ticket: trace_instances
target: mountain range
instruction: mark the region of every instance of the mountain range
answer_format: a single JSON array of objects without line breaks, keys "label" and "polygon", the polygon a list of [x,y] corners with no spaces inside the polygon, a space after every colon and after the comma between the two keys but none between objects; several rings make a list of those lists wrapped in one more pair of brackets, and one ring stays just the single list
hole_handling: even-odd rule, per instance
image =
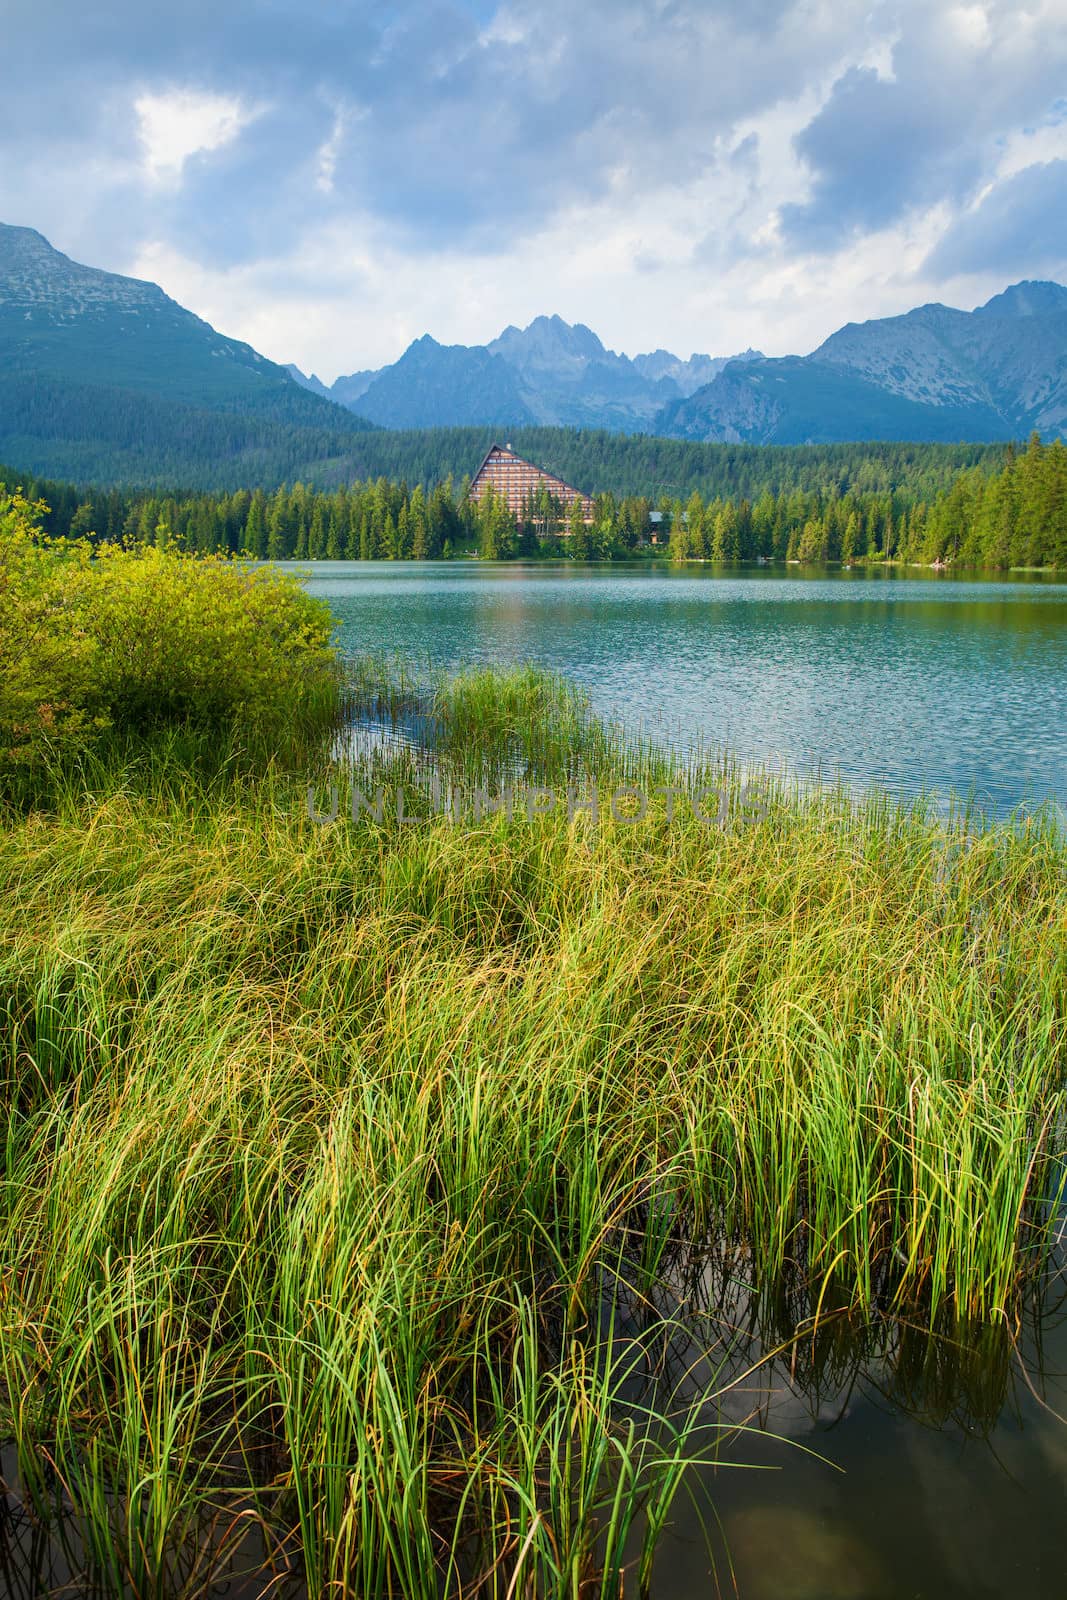
[{"label": "mountain range", "polygon": [[26,470],[83,481],[233,486],[354,474],[378,430],[468,426],[496,430],[534,426],[597,429],[713,442],[795,444],[849,441],[993,441],[1039,433],[1067,437],[1067,287],[1023,281],[971,312],[927,304],[900,316],[844,326],[808,356],[767,357],[751,348],[732,358],[695,354],[685,359],[661,349],[631,358],[607,349],[591,328],[542,315],[523,329],[511,326],[482,346],[442,345],[425,334],[388,367],[355,371],[329,386],[219,333],[150,283],[81,265],[56,250],[34,229],[0,225],[0,459]]},{"label": "mountain range", "polygon": [[542,315],[522,330],[512,326],[483,346],[442,346],[427,335],[415,341],[392,366],[339,378],[330,389],[290,366],[294,379],[384,428],[509,424],[593,427],[706,441],[796,444],[876,439],[954,442],[1008,439],[1037,430],[1048,436],[1067,433],[1067,288],[1054,283],[1026,282],[1014,285],[971,313],[932,303],[895,317],[845,325],[808,356],[768,358],[752,348],[732,358],[694,354],[686,361],[663,350],[630,358],[607,349],[589,328]]},{"label": "mountain range", "polygon": [[711,384],[666,409],[657,420],[658,432],[696,440],[788,444],[863,439],[946,441],[1008,439],[1036,430],[1046,436],[1067,436],[1067,288],[1051,282],[1021,282],[969,313],[937,304],[924,305],[901,316],[845,325],[808,356],[767,359],[748,365],[729,363]]},{"label": "mountain range", "polygon": [[685,360],[663,349],[629,358],[606,348],[594,332],[583,324],[568,324],[558,316],[539,316],[523,330],[511,325],[485,346],[443,346],[426,334],[412,343],[396,363],[376,371],[363,371],[339,378],[330,388],[290,364],[287,371],[312,392],[335,400],[364,418],[389,429],[486,424],[595,427],[621,432],[654,431],[657,420],[671,404],[685,399],[713,380],[731,360],[743,364],[762,357],[753,349],[731,359],[695,353]]}]

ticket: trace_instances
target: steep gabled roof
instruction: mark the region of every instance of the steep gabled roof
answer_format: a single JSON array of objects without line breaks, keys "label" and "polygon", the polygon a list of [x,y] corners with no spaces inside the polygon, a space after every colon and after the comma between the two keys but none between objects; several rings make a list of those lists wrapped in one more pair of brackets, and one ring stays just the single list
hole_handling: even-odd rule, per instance
[{"label": "steep gabled roof", "polygon": [[506,447],[494,442],[489,448],[478,467],[476,471],[472,476],[472,483],[476,481],[478,477],[484,469],[495,451],[503,451]]},{"label": "steep gabled roof", "polygon": [[564,480],[560,475],[538,465],[521,456],[508,445],[504,445],[494,442],[484,456],[471,480],[472,487],[476,484],[496,453],[512,461],[518,466],[525,468],[549,485],[557,485],[569,495],[579,498],[588,505],[592,506],[592,497]]}]

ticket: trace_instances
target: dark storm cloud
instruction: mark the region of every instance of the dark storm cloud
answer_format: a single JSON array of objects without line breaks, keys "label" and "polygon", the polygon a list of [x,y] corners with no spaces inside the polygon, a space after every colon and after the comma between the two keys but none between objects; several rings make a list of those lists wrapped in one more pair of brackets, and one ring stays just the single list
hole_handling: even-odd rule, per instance
[{"label": "dark storm cloud", "polygon": [[970,144],[957,145],[951,137],[953,113],[934,99],[903,95],[898,84],[882,79],[874,69],[852,68],[838,80],[826,105],[794,143],[798,152],[816,176],[810,200],[802,204],[788,204],[781,209],[782,232],[792,242],[806,248],[833,249],[851,234],[872,231],[894,221],[910,206],[958,196],[978,181],[983,169],[981,150]]},{"label": "dark storm cloud", "polygon": [[186,161],[183,184],[173,193],[165,193],[151,206],[154,226],[194,259],[228,265],[271,257],[321,216],[323,196],[316,187],[320,148],[330,137],[335,117],[325,102],[300,103],[283,99],[268,115],[255,118],[237,139],[217,150],[193,155]]},{"label": "dark storm cloud", "polygon": [[925,264],[927,270],[940,277],[999,270],[1009,277],[1032,277],[1063,272],[1067,264],[1067,159],[1029,166],[994,186],[974,211],[959,218],[948,230]]}]

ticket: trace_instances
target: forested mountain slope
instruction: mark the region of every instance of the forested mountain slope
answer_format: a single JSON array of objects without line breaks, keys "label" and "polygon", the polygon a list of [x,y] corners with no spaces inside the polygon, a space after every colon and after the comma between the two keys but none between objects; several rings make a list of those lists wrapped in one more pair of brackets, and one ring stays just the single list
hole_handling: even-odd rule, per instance
[{"label": "forested mountain slope", "polygon": [[153,284],[73,263],[34,230],[0,224],[0,457],[69,477],[117,481],[237,482],[261,473],[276,479],[339,454],[345,442],[372,426],[338,405],[301,387],[280,367],[241,342],[224,337]]}]

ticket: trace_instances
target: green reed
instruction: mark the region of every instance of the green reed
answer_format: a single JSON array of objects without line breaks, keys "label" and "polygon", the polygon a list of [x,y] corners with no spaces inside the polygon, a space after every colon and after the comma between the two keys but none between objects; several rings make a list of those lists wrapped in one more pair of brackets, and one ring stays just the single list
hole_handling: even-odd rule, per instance
[{"label": "green reed", "polygon": [[[431,762],[449,781],[718,786],[734,807],[721,827],[659,797],[639,825],[589,813],[435,815],[399,824],[392,808],[321,827],[307,816],[305,776],[188,762],[174,746],[102,760],[56,787],[52,810],[10,820],[0,834],[0,1010],[4,1085],[0,1179],[0,1433],[11,1436],[40,1517],[64,1494],[76,1509],[90,1571],[109,1593],[200,1594],[245,1530],[255,1528],[267,1560],[298,1565],[312,1594],[500,1597],[648,1592],[656,1542],[687,1463],[717,1439],[715,1408],[681,1400],[670,1380],[635,1400],[652,1339],[617,1300],[650,1308],[681,1262],[717,1245],[741,1250],[754,1288],[802,1278],[811,1315],[905,1313],[910,1321],[1013,1318],[1047,1258],[1063,1178],[1066,849],[1051,817],[1000,825],[766,778],[759,810],[744,812],[742,775],[726,760],[677,764],[597,723],[574,691],[526,670],[422,686],[434,730],[423,749],[400,748],[312,773],[317,789],[412,785]],[[670,1312],[648,1320],[661,1340]]]}]

